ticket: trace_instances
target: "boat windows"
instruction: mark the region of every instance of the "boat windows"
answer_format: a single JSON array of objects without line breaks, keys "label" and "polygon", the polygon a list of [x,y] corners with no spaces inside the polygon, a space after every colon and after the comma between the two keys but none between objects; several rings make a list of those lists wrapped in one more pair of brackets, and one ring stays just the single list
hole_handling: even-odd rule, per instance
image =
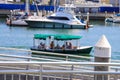
[{"label": "boat windows", "polygon": [[69,20],[69,18],[65,17],[55,17],[51,16],[47,18],[49,19],[60,20]]},{"label": "boat windows", "polygon": [[66,9],[63,7],[59,7],[57,10],[57,12],[60,11],[64,11]]},{"label": "boat windows", "polygon": [[70,18],[74,20],[75,18],[74,17]]}]

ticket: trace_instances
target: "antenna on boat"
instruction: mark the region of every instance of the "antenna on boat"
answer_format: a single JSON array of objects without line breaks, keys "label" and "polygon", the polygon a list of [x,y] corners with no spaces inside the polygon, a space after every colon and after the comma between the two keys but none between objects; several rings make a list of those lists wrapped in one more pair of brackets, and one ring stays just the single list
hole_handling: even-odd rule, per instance
[{"label": "antenna on boat", "polygon": [[34,0],[33,0],[34,4],[36,7],[36,12],[37,16],[40,16],[38,7],[38,3]]},{"label": "antenna on boat", "polygon": [[10,11],[10,22],[9,23],[11,27],[12,24],[12,15],[13,13],[11,9]]}]

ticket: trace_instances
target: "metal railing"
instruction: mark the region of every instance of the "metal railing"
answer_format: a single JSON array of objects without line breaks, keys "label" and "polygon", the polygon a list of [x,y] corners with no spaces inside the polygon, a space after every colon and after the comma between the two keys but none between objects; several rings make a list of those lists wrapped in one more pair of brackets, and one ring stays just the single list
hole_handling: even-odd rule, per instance
[{"label": "metal railing", "polygon": [[[6,61],[8,62],[0,62],[0,66],[2,69],[1,71],[0,69],[0,74],[4,74],[4,79],[5,80],[5,78],[7,78],[6,74],[7,75],[15,76],[17,75],[26,76],[24,80],[31,80],[27,78],[29,77],[27,76],[32,77],[34,76],[35,78],[38,77],[39,79],[40,80],[44,80],[42,79],[47,78],[47,80],[51,80],[50,77],[54,79],[59,78],[59,80],[64,80],[62,79],[70,80],[74,79],[73,80],[77,79],[82,80],[94,80],[94,76],[102,75],[103,76],[108,76],[108,75],[110,76],[110,80],[115,80],[120,79],[120,73],[118,70],[117,72],[112,70],[108,71],[94,71],[94,67],[97,66],[104,66],[108,67],[109,65],[109,67],[114,66],[120,66],[120,64],[118,63],[104,63],[88,62],[67,62],[69,61],[61,62],[24,62],[26,61],[21,62],[15,61],[17,62],[13,61],[15,62],[10,62]],[[89,69],[85,70],[87,69],[82,69],[82,67],[88,67],[91,69],[87,70]],[[9,77],[13,80],[14,80],[17,78],[15,77]],[[6,69],[6,66],[9,66],[9,68],[7,67]],[[34,80],[38,80],[36,79],[31,79]],[[105,80],[104,78],[101,80]],[[13,66],[14,68],[14,69],[12,68]],[[22,80],[24,79],[19,79]],[[96,78],[95,80],[97,80]]]},{"label": "metal railing", "polygon": [[[88,56],[73,55],[67,54],[54,53],[48,52],[37,51],[33,51],[28,49],[24,49],[12,48],[0,47],[0,50],[5,50],[3,52],[7,50],[8,52],[8,54],[2,53],[0,55],[3,56],[8,57],[12,57],[12,59],[15,58],[19,58],[27,60],[43,60],[46,61],[44,60],[51,61],[82,61],[80,60],[85,61],[90,61],[94,59]],[[16,54],[14,55],[12,54],[11,56],[9,52],[11,51],[17,51],[26,53],[28,55],[24,56],[23,55],[21,56],[20,54],[20,56]],[[31,53],[35,53],[35,55],[33,54]],[[39,56],[40,55],[42,56]]]},{"label": "metal railing", "polygon": [[[25,49],[10,48],[0,47],[0,50],[9,50],[7,51],[8,53],[12,50],[13,51],[28,52],[28,55],[24,56],[18,55],[2,54],[4,53],[0,54],[0,80],[97,80],[96,76],[104,77],[105,76],[109,76],[109,80],[119,80],[120,78],[120,62],[119,60],[115,61],[111,61],[110,63],[103,63],[93,62],[91,61],[91,57],[81,56],[73,55],[63,54],[51,53],[45,52],[33,51]],[[99,66],[110,67],[110,70],[108,71],[95,71],[94,67],[95,68],[96,67]],[[49,54],[53,55],[48,57],[45,56],[43,57],[32,57],[31,55],[32,52],[37,52],[35,53],[39,54],[51,55]],[[53,56],[58,56],[62,56],[62,59],[56,58],[58,59],[53,58],[54,57]],[[79,58],[76,60],[74,60],[73,57],[75,58]],[[100,79],[103,80],[107,80],[104,78]],[[52,58],[49,58],[50,57],[52,57]],[[81,58],[83,59],[78,59]],[[87,62],[82,62],[85,61]],[[64,59],[63,57],[64,55]],[[72,56],[72,60],[71,58]],[[93,60],[93,57],[92,58]]]}]

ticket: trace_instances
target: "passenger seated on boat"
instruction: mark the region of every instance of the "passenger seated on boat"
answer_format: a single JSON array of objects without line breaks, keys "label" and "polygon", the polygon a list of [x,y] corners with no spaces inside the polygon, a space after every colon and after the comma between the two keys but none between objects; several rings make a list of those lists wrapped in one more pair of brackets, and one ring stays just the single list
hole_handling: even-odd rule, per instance
[{"label": "passenger seated on boat", "polygon": [[67,41],[65,44],[65,48],[68,49],[69,45]]},{"label": "passenger seated on boat", "polygon": [[53,49],[54,47],[54,42],[53,40],[50,44],[50,49]]},{"label": "passenger seated on boat", "polygon": [[41,42],[38,47],[40,49],[44,49],[45,48],[45,44]]},{"label": "passenger seated on boat", "polygon": [[63,51],[65,48],[65,44],[63,44],[62,47]]},{"label": "passenger seated on boat", "polygon": [[73,46],[73,49],[77,49],[77,46]]},{"label": "passenger seated on boat", "polygon": [[55,48],[56,49],[60,49],[61,48],[59,44],[57,44]]},{"label": "passenger seated on boat", "polygon": [[72,43],[70,41],[69,44],[67,48],[70,49],[72,49]]},{"label": "passenger seated on boat", "polygon": [[42,44],[42,49],[45,49],[45,43]]},{"label": "passenger seated on boat", "polygon": [[41,45],[39,43],[38,48],[39,49],[41,49]]}]

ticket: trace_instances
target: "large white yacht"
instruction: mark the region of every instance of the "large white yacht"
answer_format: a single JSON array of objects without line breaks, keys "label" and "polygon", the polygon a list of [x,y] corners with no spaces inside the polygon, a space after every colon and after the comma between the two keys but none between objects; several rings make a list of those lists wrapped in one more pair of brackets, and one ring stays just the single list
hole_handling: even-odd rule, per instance
[{"label": "large white yacht", "polygon": [[28,24],[30,27],[34,27],[45,28],[64,28],[62,29],[66,28],[81,29],[85,29],[89,27],[91,25],[88,25],[88,23],[84,21],[82,21],[82,20],[77,18],[73,13],[72,11],[74,7],[72,6],[60,6],[56,12],[51,15],[46,17],[36,16],[31,16],[27,19],[24,20],[28,23]]}]

